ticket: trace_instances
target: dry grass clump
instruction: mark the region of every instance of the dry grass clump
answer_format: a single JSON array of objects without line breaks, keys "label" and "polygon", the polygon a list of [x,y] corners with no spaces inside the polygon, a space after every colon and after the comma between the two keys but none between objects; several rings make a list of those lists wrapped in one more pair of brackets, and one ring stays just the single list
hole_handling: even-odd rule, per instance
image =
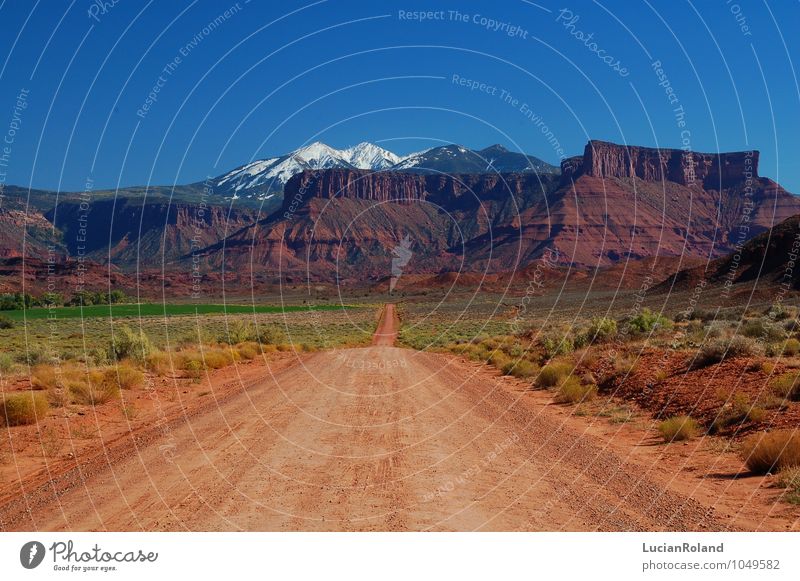
[{"label": "dry grass clump", "polygon": [[724,395],[720,398],[725,402],[712,423],[711,432],[714,433],[721,429],[735,425],[740,425],[748,422],[757,423],[763,421],[766,416],[766,410],[750,400],[746,394],[742,393],[735,393],[728,399]]},{"label": "dry grass clump", "polygon": [[794,338],[790,338],[785,342],[783,350],[783,356],[796,356],[800,351],[800,341]]},{"label": "dry grass clump", "polygon": [[35,423],[45,417],[49,408],[49,404],[46,395],[42,393],[36,393],[29,391],[6,394],[0,401],[0,421],[8,426],[15,426]]},{"label": "dry grass clump", "polygon": [[172,374],[173,368],[170,353],[163,351],[154,351],[153,353],[149,354],[145,362],[145,367],[150,371],[159,377],[163,377]]},{"label": "dry grass clump", "polygon": [[659,423],[657,428],[661,436],[665,443],[670,443],[676,441],[683,441],[692,439],[696,437],[700,431],[700,427],[697,421],[689,416],[684,415],[682,416],[673,416]]},{"label": "dry grass clump", "polygon": [[31,370],[31,384],[34,389],[46,390],[59,387],[60,382],[56,367],[51,365],[38,365]]},{"label": "dry grass clump", "polygon": [[800,467],[792,467],[780,471],[777,476],[775,482],[776,486],[786,489],[782,499],[793,504],[800,504]]},{"label": "dry grass clump", "polygon": [[709,341],[701,347],[693,363],[693,368],[699,368],[722,362],[724,359],[744,356],[752,357],[760,354],[761,350],[755,340],[746,337],[736,336],[729,341],[725,339],[716,339]]},{"label": "dry grass clump", "polygon": [[794,401],[800,400],[800,372],[796,372],[783,373],[772,381],[770,386],[773,392],[776,396]]},{"label": "dry grass clump", "polygon": [[780,471],[800,467],[800,433],[792,430],[778,430],[770,432],[764,432],[750,435],[743,441],[741,453],[747,467],[753,472],[761,474]]},{"label": "dry grass clump", "polygon": [[119,398],[120,394],[120,388],[116,380],[116,374],[110,372],[113,370],[92,370],[84,380],[78,381],[73,380],[67,383],[67,389],[70,401],[75,404],[84,405],[101,405],[111,400]]},{"label": "dry grass clump", "polygon": [[530,361],[525,359],[520,359],[515,361],[511,361],[502,368],[502,370],[505,375],[510,375],[519,378],[528,378],[533,376],[537,373],[538,369],[536,365]]},{"label": "dry grass clump", "polygon": [[561,383],[558,388],[554,399],[557,403],[576,404],[593,400],[597,394],[597,386],[593,384],[583,384],[578,378],[573,376],[568,378]]},{"label": "dry grass clump", "polygon": [[573,368],[571,364],[560,362],[555,362],[547,365],[541,369],[536,379],[536,385],[541,388],[547,388],[559,386],[572,372]]},{"label": "dry grass clump", "polygon": [[142,385],[144,381],[144,374],[137,369],[128,365],[122,364],[111,368],[105,371],[104,381],[112,382],[116,381],[119,388],[124,389],[133,389]]},{"label": "dry grass clump", "polygon": [[258,343],[254,342],[247,342],[236,345],[236,349],[242,359],[251,360],[257,357],[261,352],[260,348]]}]

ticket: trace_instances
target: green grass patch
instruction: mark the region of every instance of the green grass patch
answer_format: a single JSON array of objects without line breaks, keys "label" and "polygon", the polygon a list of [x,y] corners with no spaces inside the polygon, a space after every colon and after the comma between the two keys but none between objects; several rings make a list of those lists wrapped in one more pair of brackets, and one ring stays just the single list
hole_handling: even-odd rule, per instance
[{"label": "green grass patch", "polygon": [[31,320],[53,318],[62,319],[110,317],[116,318],[135,317],[155,317],[197,315],[266,313],[268,314],[315,311],[328,311],[348,309],[357,307],[345,305],[293,305],[287,306],[265,305],[197,304],[179,304],[143,303],[138,304],[96,305],[80,307],[34,308],[25,310],[14,310],[4,311],[3,315],[12,320]]}]

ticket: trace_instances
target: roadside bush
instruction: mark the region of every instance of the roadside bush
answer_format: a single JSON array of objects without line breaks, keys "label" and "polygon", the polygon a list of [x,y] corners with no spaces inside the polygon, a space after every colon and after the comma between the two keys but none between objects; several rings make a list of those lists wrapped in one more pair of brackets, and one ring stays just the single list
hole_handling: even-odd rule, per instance
[{"label": "roadside bush", "polygon": [[237,351],[241,357],[246,360],[251,360],[255,358],[259,355],[260,351],[258,343],[254,342],[246,342],[240,344],[236,346]]},{"label": "roadside bush", "polygon": [[721,339],[716,339],[709,341],[702,346],[694,360],[693,367],[698,368],[718,363],[727,358],[731,358],[743,356],[755,356],[759,354],[759,349],[757,344],[751,339],[739,336],[737,336],[728,341]]},{"label": "roadside bush", "polygon": [[541,369],[536,379],[536,385],[541,388],[545,388],[556,387],[566,379],[572,373],[572,366],[566,363],[550,363]]},{"label": "roadside bush", "polygon": [[783,354],[790,357],[795,356],[800,352],[800,341],[794,338],[789,338],[784,344],[783,350]]},{"label": "roadside bush", "polygon": [[689,416],[673,416],[659,423],[657,428],[661,436],[665,443],[688,440],[695,438],[700,431],[700,427],[697,421]]},{"label": "roadside bush", "polygon": [[0,329],[11,329],[15,327],[15,325],[14,321],[5,316],[1,315],[0,316]]},{"label": "roadside bush", "polygon": [[505,366],[511,362],[511,359],[503,352],[498,350],[492,353],[489,357],[489,363],[495,367],[502,370]]},{"label": "roadside bush", "polygon": [[558,403],[563,403],[576,404],[591,400],[595,398],[597,394],[597,387],[593,384],[582,384],[580,380],[576,377],[570,377],[562,382],[558,388],[554,399]]},{"label": "roadside bush", "polygon": [[132,389],[142,385],[144,381],[144,376],[142,372],[128,365],[119,365],[106,370],[104,380],[112,383],[116,382],[117,386],[121,389]]},{"label": "roadside bush", "polygon": [[109,349],[109,355],[111,359],[118,361],[128,358],[138,362],[144,363],[149,355],[154,351],[153,347],[148,337],[140,330],[135,331],[126,325],[122,325],[116,329],[111,343]]},{"label": "roadside bush", "polygon": [[99,405],[120,397],[120,389],[115,380],[116,378],[108,370],[104,371],[94,370],[89,373],[88,381],[69,381],[67,385],[70,401],[75,404],[86,405]]},{"label": "roadside bush", "polygon": [[741,334],[746,337],[760,339],[764,340],[765,342],[778,341],[785,338],[785,332],[780,327],[765,319],[761,318],[749,320],[743,324]]},{"label": "roadside bush", "polygon": [[795,371],[782,374],[774,379],[770,385],[772,391],[776,396],[794,401],[800,401],[800,372]]},{"label": "roadside bush", "polygon": [[613,338],[618,333],[617,322],[613,319],[605,317],[592,319],[586,334],[588,339],[587,344],[597,342],[602,342]]},{"label": "roadside bush", "polygon": [[147,358],[145,362],[145,368],[160,377],[169,375],[172,371],[172,363],[169,353],[162,351],[153,351]]},{"label": "roadside bush", "polygon": [[778,474],[775,483],[778,487],[786,489],[782,499],[793,504],[800,504],[800,467],[792,467],[781,470]]},{"label": "roadside bush", "polygon": [[510,375],[519,378],[526,378],[534,376],[538,370],[535,364],[525,359],[518,359],[520,360],[511,361],[503,367],[502,371],[506,375]]},{"label": "roadside bush", "polygon": [[0,401],[0,421],[9,426],[14,426],[37,423],[41,419],[45,417],[49,408],[48,401],[44,393],[25,392],[15,393],[5,395]]},{"label": "roadside bush", "polygon": [[757,423],[763,421],[766,415],[766,410],[756,405],[750,401],[746,394],[742,393],[736,393],[730,399],[720,410],[714,420],[711,427],[711,432],[716,432],[723,428],[748,422]]},{"label": "roadside bush", "polygon": [[574,345],[571,339],[567,336],[552,336],[543,338],[541,342],[545,359],[551,359],[560,355],[565,355],[571,353],[574,349]]},{"label": "roadside bush", "polygon": [[14,366],[14,360],[9,354],[5,353],[0,353],[0,373],[8,374],[13,368]]},{"label": "roadside bush", "polygon": [[31,384],[34,389],[39,389],[44,390],[59,387],[59,383],[60,383],[56,367],[51,365],[38,365],[31,370]]},{"label": "roadside bush", "polygon": [[627,323],[629,329],[633,332],[639,334],[649,333],[657,329],[668,329],[672,327],[672,321],[660,314],[653,312],[648,308],[644,308],[640,313],[630,319]]},{"label": "roadside bush", "polygon": [[749,469],[753,472],[761,474],[785,470],[800,466],[800,433],[789,430],[778,430],[770,432],[765,432],[749,435],[742,443],[741,455]]}]

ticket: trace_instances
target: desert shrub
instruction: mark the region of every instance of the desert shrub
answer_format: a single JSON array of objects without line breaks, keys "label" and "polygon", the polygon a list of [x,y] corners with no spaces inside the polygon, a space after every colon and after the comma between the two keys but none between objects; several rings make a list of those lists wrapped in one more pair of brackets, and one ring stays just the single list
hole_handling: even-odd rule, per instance
[{"label": "desert shrub", "polygon": [[58,388],[54,389],[47,390],[46,395],[47,400],[50,406],[54,408],[61,408],[69,403],[68,398],[68,393],[67,389],[63,388]]},{"label": "desert shrub", "polygon": [[31,366],[35,366],[41,364],[53,364],[57,362],[51,349],[44,345],[36,344],[31,344],[25,351],[17,356],[18,361]]},{"label": "desert shrub", "polygon": [[536,385],[541,388],[556,387],[566,379],[572,372],[572,366],[566,363],[550,363],[541,369],[536,379]]},{"label": "desert shrub", "polygon": [[745,337],[761,339],[765,341],[778,341],[785,338],[785,334],[784,330],[767,319],[760,318],[746,321],[742,327],[741,332]]},{"label": "desert shrub", "polygon": [[16,393],[7,394],[0,401],[0,419],[6,426],[14,426],[37,423],[41,419],[45,417],[49,408],[49,404],[45,394],[28,391]]},{"label": "desert shrub", "polygon": [[59,387],[60,383],[58,371],[56,367],[51,365],[38,365],[31,370],[31,384],[34,389],[39,389],[44,390]]},{"label": "desert shrub", "polygon": [[153,351],[147,358],[145,362],[145,368],[160,377],[166,376],[172,373],[172,361],[169,353],[162,351]]},{"label": "desert shrub", "polygon": [[235,360],[233,355],[228,349],[207,349],[202,352],[203,361],[207,369],[219,369],[231,364]]},{"label": "desert shrub", "polygon": [[495,367],[501,369],[505,367],[511,360],[508,355],[501,351],[494,351],[489,357],[489,363]]},{"label": "desert shrub", "polygon": [[74,380],[66,382],[70,401],[75,404],[86,405],[99,405],[120,397],[120,389],[109,370],[102,371],[98,370],[94,370],[88,373],[87,380]]},{"label": "desert shrub", "polygon": [[554,398],[557,403],[566,403],[575,404],[580,403],[594,399],[597,394],[597,387],[593,384],[584,384],[577,378],[573,376],[568,378],[560,384]]},{"label": "desert shrub", "polygon": [[184,362],[183,367],[182,367],[192,379],[199,380],[202,374],[203,369],[203,365],[201,361],[197,359],[191,359]]},{"label": "desert shrub", "polygon": [[258,343],[254,342],[246,342],[240,344],[236,346],[236,350],[237,350],[242,359],[251,360],[255,358],[259,355],[260,351]]},{"label": "desert shrub", "polygon": [[537,368],[535,364],[525,359],[520,359],[511,361],[504,366],[502,370],[504,374],[513,376],[519,378],[526,378],[531,377],[536,374]]},{"label": "desert shrub", "polygon": [[15,323],[10,319],[6,316],[0,315],[0,329],[11,329],[15,327]]},{"label": "desert shrub", "polygon": [[636,372],[638,365],[638,358],[634,355],[620,355],[622,356],[615,357],[613,363],[613,368],[615,373],[623,375],[630,375]]},{"label": "desert shrub", "polygon": [[649,308],[644,308],[640,313],[630,319],[627,323],[628,327],[632,332],[640,334],[649,333],[657,329],[668,329],[672,327],[672,321],[659,313],[652,312]]},{"label": "desert shrub", "polygon": [[784,343],[783,350],[783,354],[786,356],[796,356],[800,351],[800,342],[795,338],[790,338]]},{"label": "desert shrub", "polygon": [[613,319],[605,317],[601,317],[592,319],[586,334],[588,339],[587,343],[600,342],[608,340],[612,338],[616,335],[618,330],[617,326],[617,322]]},{"label": "desert shrub", "polygon": [[800,433],[792,430],[777,430],[770,432],[765,432],[749,435],[742,443],[741,455],[750,471],[761,474],[789,469],[800,466]]},{"label": "desert shrub", "polygon": [[778,474],[775,480],[775,485],[786,490],[783,496],[783,500],[793,504],[800,504],[800,467],[792,467],[790,468],[782,469]]},{"label": "desert shrub", "polygon": [[766,415],[766,411],[762,408],[752,403],[745,393],[735,393],[723,406],[717,414],[711,426],[711,431],[716,432],[724,428],[749,422],[757,423],[763,421]]},{"label": "desert shrub", "polygon": [[0,373],[9,373],[13,369],[14,365],[14,360],[9,354],[5,353],[0,353]]},{"label": "desert shrub", "polygon": [[226,329],[218,336],[217,340],[218,342],[232,345],[249,341],[254,340],[255,336],[255,331],[253,325],[240,320],[234,320],[226,325]]},{"label": "desert shrub", "polygon": [[570,354],[574,349],[574,345],[572,339],[567,336],[550,336],[542,339],[541,344],[544,356],[547,359],[551,359],[560,355]]},{"label": "desert shrub", "polygon": [[122,389],[132,389],[141,385],[144,381],[144,376],[142,372],[128,365],[118,365],[106,370],[104,380],[111,383],[116,382],[117,386]]},{"label": "desert shrub", "polygon": [[759,349],[757,344],[751,339],[739,336],[735,336],[729,341],[717,339],[706,342],[699,351],[694,361],[693,368],[699,368],[718,363],[727,358],[746,356],[755,356],[759,354]]},{"label": "desert shrub", "polygon": [[692,439],[699,433],[700,427],[697,421],[689,416],[673,416],[659,423],[657,428],[664,442],[668,443]]},{"label": "desert shrub", "polygon": [[140,330],[135,331],[126,325],[122,325],[116,329],[109,348],[109,357],[117,362],[128,358],[138,362],[145,362],[149,354],[153,352],[153,347],[148,337]]},{"label": "desert shrub", "polygon": [[786,399],[796,401],[800,400],[800,372],[795,371],[783,374],[773,379],[770,385],[772,392],[777,396]]}]

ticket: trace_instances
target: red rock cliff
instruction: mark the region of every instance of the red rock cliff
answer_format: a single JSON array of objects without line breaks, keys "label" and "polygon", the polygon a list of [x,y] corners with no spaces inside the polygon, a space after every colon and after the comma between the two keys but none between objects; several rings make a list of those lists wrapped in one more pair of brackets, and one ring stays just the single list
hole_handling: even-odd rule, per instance
[{"label": "red rock cliff", "polygon": [[627,146],[601,141],[590,141],[585,148],[582,165],[583,174],[598,177],[637,178],[647,181],[657,181],[666,180],[685,185],[700,185],[707,189],[718,189],[758,177],[758,151],[723,153],[718,154],[691,152],[675,149],[661,149],[633,146]]}]

